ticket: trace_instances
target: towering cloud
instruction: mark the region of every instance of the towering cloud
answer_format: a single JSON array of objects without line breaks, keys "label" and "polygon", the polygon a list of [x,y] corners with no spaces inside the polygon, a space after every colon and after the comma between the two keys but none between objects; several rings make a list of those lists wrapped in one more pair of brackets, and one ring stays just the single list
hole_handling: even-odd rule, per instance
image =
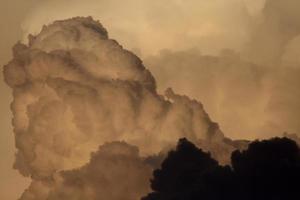
[{"label": "towering cloud", "polygon": [[[119,186],[114,184],[130,175],[123,172],[117,173],[118,169],[108,169],[107,174],[101,171],[105,168],[111,168],[119,157],[125,159],[118,161],[124,171],[136,170],[142,170],[129,179],[134,183],[128,185],[128,199],[135,199],[138,195],[133,186],[138,185],[146,178],[148,169],[138,157],[136,150],[123,144],[116,144],[109,148],[105,146],[100,148],[99,152],[90,159],[90,154],[98,149],[99,145],[114,141],[124,141],[139,148],[142,156],[152,155],[175,144],[178,138],[186,137],[195,142],[199,140],[221,141],[224,137],[217,124],[212,122],[200,103],[187,97],[175,94],[171,88],[167,90],[165,96],[159,95],[156,91],[156,84],[152,75],[143,65],[141,60],[129,51],[125,50],[115,41],[108,38],[107,32],[100,23],[88,18],[77,17],[69,20],[57,21],[48,26],[44,26],[40,34],[35,36],[29,35],[29,45],[17,44],[14,48],[14,58],[4,69],[5,80],[13,90],[14,99],[11,107],[14,115],[13,121],[17,151],[15,166],[23,175],[32,177],[33,181],[29,189],[23,194],[22,199],[42,199],[47,197],[51,199],[72,198],[86,198],[89,194],[94,196],[88,199],[97,199],[96,189],[99,183],[102,188],[106,183],[113,188],[110,192],[118,196],[108,199],[118,199]],[[72,197],[74,188],[78,189],[79,197]],[[94,172],[100,176],[98,184],[92,175]],[[67,194],[59,195],[63,191],[67,191]],[[145,175],[139,178],[138,174]],[[106,197],[104,192],[102,197]]]}]

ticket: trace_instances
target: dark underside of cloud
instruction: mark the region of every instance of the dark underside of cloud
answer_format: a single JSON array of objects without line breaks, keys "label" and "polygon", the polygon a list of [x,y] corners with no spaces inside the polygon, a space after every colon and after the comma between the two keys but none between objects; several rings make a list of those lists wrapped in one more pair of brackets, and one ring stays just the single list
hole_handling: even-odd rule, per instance
[{"label": "dark underside of cloud", "polygon": [[220,166],[217,161],[212,158],[209,153],[204,152],[186,139],[181,139],[178,144],[176,150],[169,152],[168,156],[163,162],[160,169],[154,170],[151,185],[153,192],[141,199],[146,200],[236,200],[240,199],[249,200],[288,200],[299,199],[300,195],[298,182],[300,177],[300,150],[295,141],[285,138],[275,138],[269,140],[259,141],[255,141],[250,144],[247,150],[241,151],[237,150],[232,153],[231,160],[232,166]]}]

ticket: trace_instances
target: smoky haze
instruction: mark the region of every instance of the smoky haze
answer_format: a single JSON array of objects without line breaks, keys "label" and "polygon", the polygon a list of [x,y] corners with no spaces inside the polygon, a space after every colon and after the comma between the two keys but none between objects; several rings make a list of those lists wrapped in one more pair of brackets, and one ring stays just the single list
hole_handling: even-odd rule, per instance
[{"label": "smoky haze", "polygon": [[[249,32],[240,49],[233,49],[228,46],[220,51],[217,55],[212,55],[202,49],[201,44],[190,49],[178,50],[172,48],[161,51],[157,55],[145,57],[145,62],[157,79],[159,87],[163,89],[170,86],[176,88],[179,92],[200,99],[212,117],[219,122],[226,135],[235,138],[267,138],[281,134],[286,131],[290,133],[300,133],[299,119],[300,115],[300,104],[298,100],[300,83],[299,50],[299,22],[300,16],[298,10],[299,2],[294,0],[284,1],[280,0],[266,1],[260,14],[250,20]],[[237,36],[236,41],[240,41]]]}]

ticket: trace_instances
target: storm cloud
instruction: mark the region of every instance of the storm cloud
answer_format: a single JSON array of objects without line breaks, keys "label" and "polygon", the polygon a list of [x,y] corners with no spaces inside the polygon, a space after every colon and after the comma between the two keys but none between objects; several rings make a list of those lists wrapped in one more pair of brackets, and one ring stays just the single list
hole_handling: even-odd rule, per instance
[{"label": "storm cloud", "polygon": [[[124,49],[115,41],[109,38],[107,32],[100,23],[90,18],[79,17],[66,20],[57,21],[43,28],[39,35],[30,35],[28,45],[17,43],[14,48],[14,58],[4,67],[4,74],[6,82],[13,90],[14,99],[11,107],[14,115],[13,122],[16,141],[16,146],[18,150],[14,167],[20,171],[24,176],[30,176],[34,181],[21,199],[43,199],[38,196],[51,196],[52,185],[56,185],[59,181],[58,174],[62,171],[74,170],[83,166],[89,162],[91,153],[96,151],[99,146],[108,142],[121,141],[137,146],[142,156],[148,156],[159,153],[173,146],[179,137],[186,137],[195,142],[200,140],[222,142],[224,136],[218,125],[212,121],[204,109],[201,103],[186,96],[178,95],[171,89],[166,90],[165,95],[158,94],[156,90],[156,83],[152,75],[143,65],[141,60],[132,53]],[[77,172],[86,174],[89,166]],[[38,195],[30,195],[33,191],[43,192]],[[128,195],[136,191],[131,187]],[[92,155],[91,166],[94,163]],[[146,178],[148,173],[143,173]]]}]

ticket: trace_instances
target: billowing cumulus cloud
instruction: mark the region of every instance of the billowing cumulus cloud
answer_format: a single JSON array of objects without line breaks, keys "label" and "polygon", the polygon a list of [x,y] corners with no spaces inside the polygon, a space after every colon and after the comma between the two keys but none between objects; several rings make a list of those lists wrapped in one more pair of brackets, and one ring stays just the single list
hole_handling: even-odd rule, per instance
[{"label": "billowing cumulus cloud", "polygon": [[[14,57],[4,68],[5,81],[13,90],[14,99],[11,106],[14,116],[13,121],[17,151],[15,166],[23,175],[30,176],[33,180],[32,184],[22,196],[21,200],[48,198],[52,199],[71,198],[86,198],[90,195],[95,199],[104,194],[95,194],[98,180],[105,185],[98,170],[105,168],[111,168],[107,176],[114,180],[111,184],[117,184],[126,174],[127,168],[133,168],[141,171],[135,182],[128,186],[128,199],[136,198],[140,191],[145,191],[145,187],[138,183],[148,178],[147,173],[148,167],[138,163],[131,163],[132,156],[138,160],[137,150],[124,144],[114,145],[110,148],[104,146],[100,148],[99,155],[92,156],[90,164],[86,165],[90,159],[90,154],[98,149],[99,145],[114,141],[122,141],[138,147],[142,156],[149,156],[160,152],[173,146],[179,138],[185,137],[195,142],[201,140],[215,142],[223,142],[224,136],[218,125],[212,122],[201,103],[186,96],[177,95],[170,87],[163,96],[157,93],[155,80],[151,74],[143,65],[141,60],[130,52],[124,49],[115,41],[109,38],[107,32],[100,23],[95,21],[91,18],[76,18],[58,21],[44,27],[38,35],[30,35],[28,45],[18,43],[14,48]],[[112,168],[115,157],[107,163],[101,159],[111,155],[119,157],[125,154],[124,163],[119,163],[124,171],[117,173],[118,169]],[[121,186],[111,186],[114,190],[107,192],[118,196],[106,198],[113,199],[119,199],[118,192]],[[135,185],[141,185],[144,189],[137,191],[133,189]],[[76,182],[83,185],[88,185],[80,189]],[[94,169],[100,177],[93,177]],[[79,195],[74,194],[73,190],[78,190]],[[96,164],[101,161],[101,165]]]}]

